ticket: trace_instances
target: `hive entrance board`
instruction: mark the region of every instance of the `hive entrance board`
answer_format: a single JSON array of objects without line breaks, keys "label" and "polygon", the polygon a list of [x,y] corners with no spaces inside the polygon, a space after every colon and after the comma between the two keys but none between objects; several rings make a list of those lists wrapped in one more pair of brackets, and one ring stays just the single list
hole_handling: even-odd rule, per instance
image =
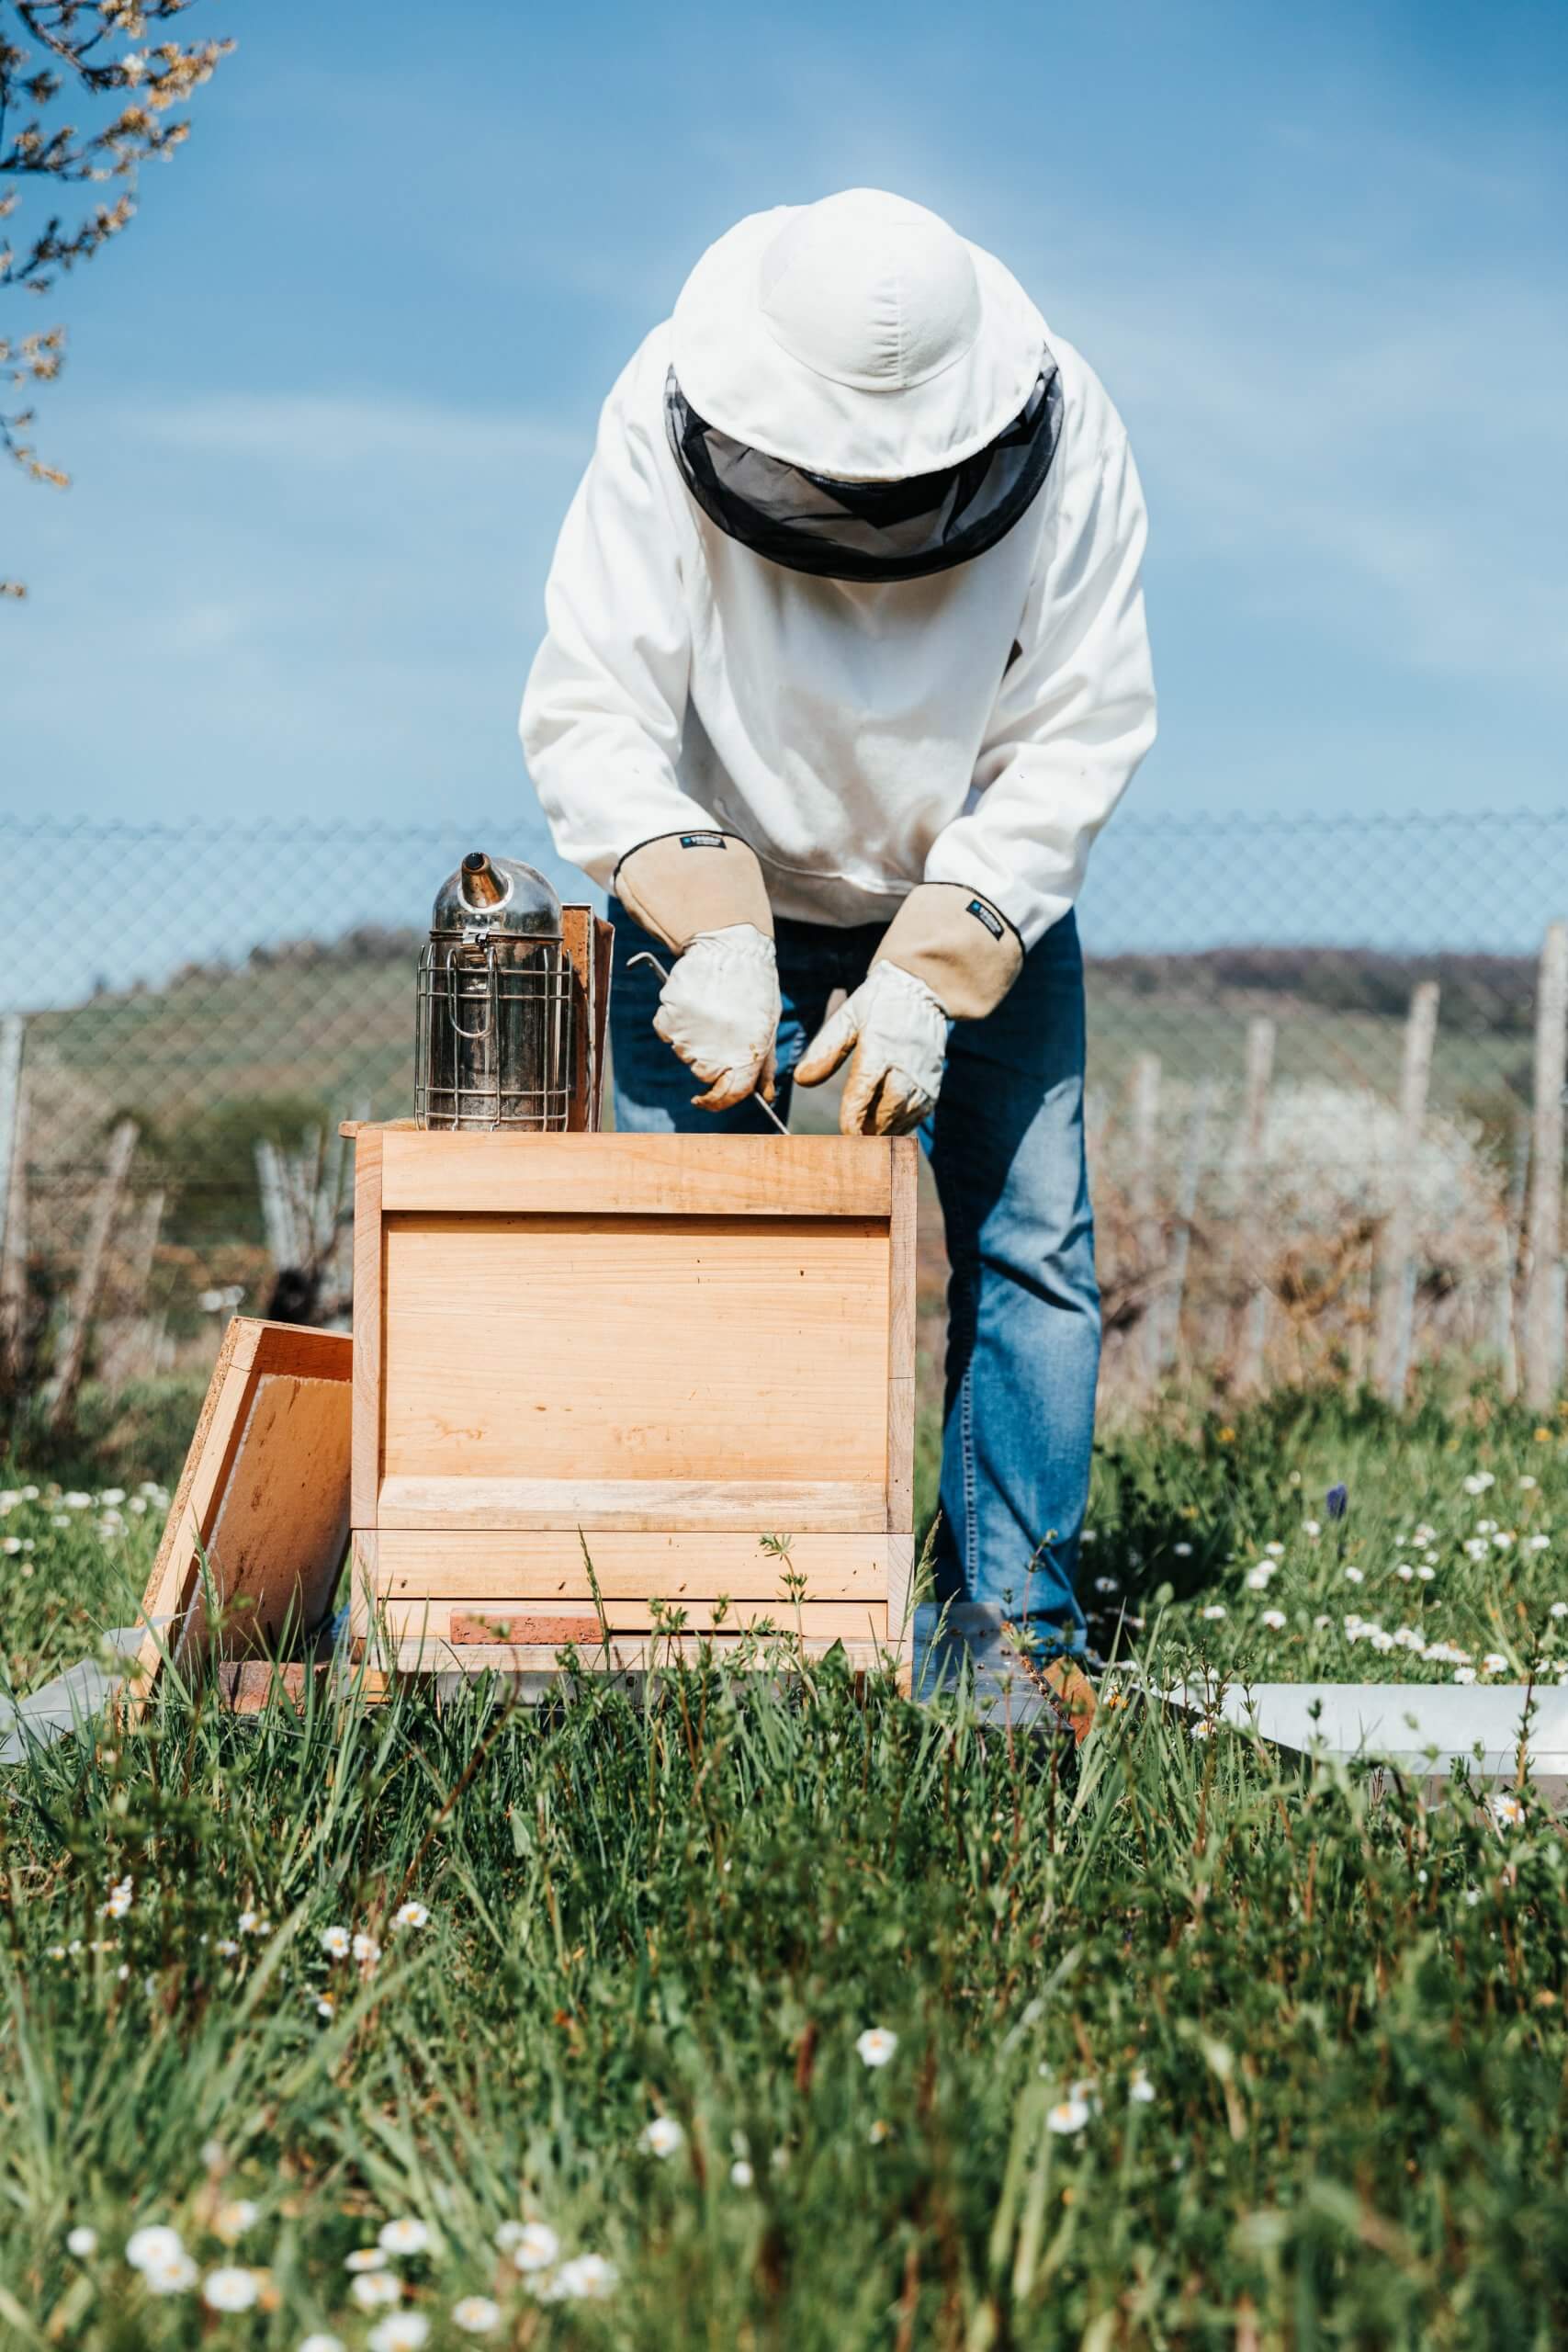
[{"label": "hive entrance board", "polygon": [[912,1544],[914,1143],[899,1138],[453,1135],[365,1126],[356,1136],[354,1482],[355,1631],[386,1664],[405,1668],[548,1668],[565,1643],[605,1639],[599,1657],[613,1666],[645,1664],[660,1610],[680,1609],[687,1642],[702,1632],[728,1644],[766,1623],[819,1651],[840,1641],[858,1665],[904,1651]]},{"label": "hive entrance board", "polygon": [[203,1555],[219,1614],[220,1656],[229,1659],[272,1655],[286,1634],[308,1634],[326,1612],[344,1555],[349,1530],[353,1350],[348,1335],[235,1317],[226,1332],[144,1596],[141,1613],[147,1629],[130,1668],[136,1711],[144,1705],[166,1652],[180,1668],[198,1667],[211,1651],[214,1632],[202,1570]]}]

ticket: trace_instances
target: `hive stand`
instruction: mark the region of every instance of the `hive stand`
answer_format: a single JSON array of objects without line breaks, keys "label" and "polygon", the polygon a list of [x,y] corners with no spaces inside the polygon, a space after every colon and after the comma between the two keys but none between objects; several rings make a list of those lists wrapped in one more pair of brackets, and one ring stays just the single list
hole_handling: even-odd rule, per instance
[{"label": "hive stand", "polygon": [[[840,1643],[856,1668],[896,1656],[907,1673],[911,1571],[916,1146],[912,1139],[426,1133],[398,1125],[356,1129],[352,1522],[353,1631],[372,1664],[398,1671],[550,1670],[565,1644],[581,1644],[585,1665],[643,1670],[709,1634],[728,1648],[764,1623],[799,1636],[808,1655]],[[659,1610],[684,1612],[680,1633],[653,1639]]]}]

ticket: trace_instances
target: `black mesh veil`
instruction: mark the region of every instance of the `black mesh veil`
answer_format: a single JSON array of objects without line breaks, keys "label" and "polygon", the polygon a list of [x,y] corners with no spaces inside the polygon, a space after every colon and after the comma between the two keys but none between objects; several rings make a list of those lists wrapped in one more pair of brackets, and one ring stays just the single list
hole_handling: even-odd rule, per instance
[{"label": "black mesh veil", "polygon": [[1062,401],[1059,369],[1046,350],[1035,387],[1020,415],[987,447],[953,467],[893,482],[856,483],[819,476],[765,455],[718,431],[689,407],[671,370],[665,388],[666,424],[673,454],[694,501],[718,527],[760,555],[788,569],[849,582],[886,582],[920,577],[959,565],[997,544],[1029,508],[1050,471],[1061,433]]}]

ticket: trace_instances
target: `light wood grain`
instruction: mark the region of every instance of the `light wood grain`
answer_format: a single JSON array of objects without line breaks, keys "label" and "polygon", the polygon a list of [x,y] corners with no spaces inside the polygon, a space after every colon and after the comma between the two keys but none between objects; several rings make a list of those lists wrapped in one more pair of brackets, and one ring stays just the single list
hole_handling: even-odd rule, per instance
[{"label": "light wood grain", "polygon": [[588,1600],[594,1580],[608,1598],[712,1599],[720,1595],[783,1603],[785,1573],[802,1577],[807,1599],[880,1601],[905,1567],[897,1566],[913,1541],[875,1533],[829,1534],[816,1531],[792,1538],[786,1558],[763,1550],[759,1525],[741,1532],[604,1532],[586,1540],[586,1549],[575,1528],[452,1532],[389,1530],[355,1537],[355,1576],[392,1598],[422,1594],[434,1600],[468,1600],[479,1605],[519,1596],[536,1602]]},{"label": "light wood grain", "polygon": [[888,1233],[871,1220],[581,1215],[530,1218],[485,1216],[384,1216],[383,1478],[679,1480],[767,1485],[808,1472],[814,1481],[886,1482]]},{"label": "light wood grain", "polygon": [[[789,1658],[761,1636],[715,1636],[654,1637],[628,1634],[577,1650],[580,1666],[585,1671],[639,1672],[671,1665],[677,1658],[692,1663],[705,1654],[733,1663],[741,1651],[757,1671],[788,1670]],[[460,1672],[467,1674],[558,1671],[561,1648],[546,1645],[454,1645],[410,1637],[378,1662],[380,1673]],[[889,1648],[879,1642],[845,1642],[841,1645],[849,1666],[868,1672],[889,1661]],[[821,1656],[832,1644],[808,1642],[803,1645],[806,1657]]]},{"label": "light wood grain", "polygon": [[[541,1614],[538,1602],[522,1595],[479,1604],[471,1599],[434,1600],[421,1596],[396,1598],[374,1595],[357,1587],[351,1604],[351,1629],[363,1637],[374,1625],[398,1643],[424,1634],[432,1640],[472,1643],[465,1629],[480,1621],[491,1627],[491,1641],[554,1642],[558,1646],[573,1635],[527,1632],[529,1624],[578,1622],[584,1629],[576,1639],[599,1639],[599,1611],[589,1606]],[[880,1596],[868,1602],[805,1601],[797,1605],[788,1599],[750,1600],[721,1604],[711,1599],[667,1604],[681,1609],[686,1632],[734,1632],[762,1624],[785,1634],[800,1634],[818,1640],[886,1641],[888,1634],[886,1601]],[[657,1599],[604,1597],[601,1603],[604,1620],[615,1633],[647,1633],[654,1627],[656,1610],[663,1606]]]},{"label": "light wood grain", "polygon": [[595,967],[592,950],[592,910],[583,903],[562,906],[562,946],[570,969],[570,994],[571,1018],[569,1128],[586,1132],[593,1126],[591,1094],[594,1016]]},{"label": "light wood grain", "polygon": [[[148,1629],[136,1657],[131,1717],[141,1713],[165,1651],[194,1666],[205,1655],[212,1638],[201,1583],[201,1555],[205,1551],[213,1592],[224,1614],[223,1650],[231,1655],[274,1642],[287,1623],[310,1626],[324,1610],[342,1561],[348,1529],[352,1348],[347,1337],[236,1317],[225,1335],[141,1604]],[[250,1604],[231,1618],[226,1612],[239,1600]]]},{"label": "light wood grain", "polygon": [[383,1130],[364,1126],[355,1137],[355,1204],[353,1273],[354,1420],[353,1425],[352,1520],[357,1528],[375,1524],[381,1464],[382,1363],[384,1258],[382,1239]]},{"label": "light wood grain", "polygon": [[359,1149],[369,1133],[380,1134],[384,1150],[383,1207],[388,1215],[423,1212],[578,1214],[600,1216],[713,1215],[771,1219],[793,1216],[886,1219],[891,1201],[888,1145],[875,1138],[551,1134],[521,1136],[424,1133],[389,1128],[360,1130]]},{"label": "light wood grain", "polygon": [[547,1478],[389,1476],[382,1481],[378,1517],[379,1529],[513,1529],[598,1532],[607,1530],[662,1532],[675,1528],[750,1532],[760,1527],[781,1533],[886,1532],[886,1504],[884,1480],[726,1480]]},{"label": "light wood grain", "polygon": [[891,1194],[889,1227],[886,1476],[887,1525],[896,1533],[912,1532],[916,1348],[916,1227],[918,1192],[918,1145],[913,1137],[896,1138],[891,1145]]}]

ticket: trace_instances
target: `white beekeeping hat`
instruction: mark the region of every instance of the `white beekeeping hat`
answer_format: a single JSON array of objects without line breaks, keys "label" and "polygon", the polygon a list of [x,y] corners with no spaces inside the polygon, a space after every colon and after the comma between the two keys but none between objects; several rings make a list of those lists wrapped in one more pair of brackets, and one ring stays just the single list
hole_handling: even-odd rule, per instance
[{"label": "white beekeeping hat", "polygon": [[952,468],[987,447],[1024,409],[1046,363],[1044,321],[1008,269],[920,205],[877,190],[853,189],[804,207],[784,207],[747,217],[705,252],[688,279],[673,311],[671,366],[685,402],[716,430],[766,456],[843,482],[898,481]]}]

